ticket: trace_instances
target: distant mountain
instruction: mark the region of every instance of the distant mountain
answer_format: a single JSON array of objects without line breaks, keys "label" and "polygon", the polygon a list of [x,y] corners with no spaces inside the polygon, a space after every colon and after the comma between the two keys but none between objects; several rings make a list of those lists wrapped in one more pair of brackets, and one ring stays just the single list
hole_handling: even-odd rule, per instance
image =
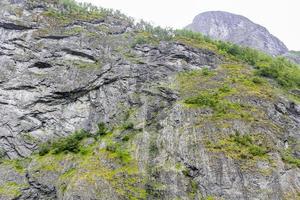
[{"label": "distant mountain", "polygon": [[186,27],[186,28],[196,32],[200,32],[215,39],[223,40],[228,41],[244,46],[246,46],[257,49],[272,55],[280,55],[288,53],[288,49],[283,42],[271,34],[266,28],[251,21],[247,18],[243,16],[221,11],[211,11],[202,13],[196,16],[191,24]]},{"label": "distant mountain", "polygon": [[292,61],[294,61],[296,63],[300,64],[300,51],[290,51],[286,53],[283,55]]}]

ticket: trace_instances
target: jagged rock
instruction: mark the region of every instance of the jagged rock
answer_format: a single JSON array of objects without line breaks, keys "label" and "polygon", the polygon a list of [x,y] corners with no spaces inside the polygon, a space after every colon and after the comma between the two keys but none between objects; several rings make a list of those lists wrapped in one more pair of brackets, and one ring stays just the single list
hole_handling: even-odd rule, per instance
[{"label": "jagged rock", "polygon": [[[47,1],[30,0],[12,1],[2,0],[0,4],[0,18],[11,26],[0,26],[0,150],[7,159],[0,164],[0,199],[6,200],[10,199],[29,200],[38,199],[65,200],[82,199],[86,200],[101,199],[200,199],[212,196],[217,198],[238,200],[243,199],[295,199],[300,191],[299,182],[300,172],[299,167],[291,167],[283,162],[282,154],[287,146],[297,157],[300,125],[299,106],[285,97],[272,96],[266,83],[262,91],[242,91],[230,100],[243,106],[244,112],[227,116],[225,111],[218,116],[214,116],[214,110],[207,108],[185,106],[185,93],[193,96],[203,92],[201,87],[225,86],[228,76],[232,82],[239,80],[240,76],[246,74],[243,80],[252,74],[245,69],[233,75],[223,69],[229,61],[225,58],[206,48],[195,48],[182,42],[174,41],[158,41],[135,44],[136,28],[129,19],[110,13],[93,18],[83,17],[62,20],[46,12],[62,8]],[[97,132],[99,122],[105,122],[111,132],[106,138],[86,138],[81,145],[86,150],[77,154],[73,153],[49,154],[42,156],[33,153],[38,148],[39,144],[55,138],[65,137],[77,130],[84,129],[92,133]],[[261,159],[235,159],[234,155],[229,155],[217,146],[209,147],[208,141],[215,145],[224,137],[224,142],[233,142],[225,139],[237,133],[242,135],[261,133],[257,143],[264,143],[266,147],[271,146]],[[202,68],[209,69],[220,76],[214,77],[210,75],[183,80],[178,79],[182,74],[196,75]],[[182,91],[178,87],[187,82],[191,84]],[[128,147],[119,155],[120,149],[125,142]],[[220,125],[218,119],[223,113],[226,117]],[[195,83],[198,89],[188,91]],[[25,22],[15,27],[17,21]],[[249,89],[253,85],[242,85]],[[115,141],[123,143],[113,146]]]}]

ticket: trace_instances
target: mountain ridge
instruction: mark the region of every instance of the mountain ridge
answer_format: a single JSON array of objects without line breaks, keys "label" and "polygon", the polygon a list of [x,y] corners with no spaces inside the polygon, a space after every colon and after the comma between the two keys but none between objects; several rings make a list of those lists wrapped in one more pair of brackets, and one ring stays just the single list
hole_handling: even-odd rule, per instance
[{"label": "mountain ridge", "polygon": [[268,53],[272,55],[281,55],[288,52],[287,47],[278,38],[273,35],[264,27],[260,25],[253,22],[247,18],[241,15],[234,14],[229,12],[221,11],[209,11],[200,14],[195,17],[192,24],[189,25],[185,28],[195,31],[200,32],[215,39],[218,39],[232,42],[237,44],[254,48]]}]

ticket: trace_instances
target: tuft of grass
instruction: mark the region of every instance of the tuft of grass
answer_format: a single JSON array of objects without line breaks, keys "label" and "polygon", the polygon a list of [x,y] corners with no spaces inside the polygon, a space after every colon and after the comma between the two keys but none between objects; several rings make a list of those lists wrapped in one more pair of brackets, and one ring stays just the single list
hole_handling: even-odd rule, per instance
[{"label": "tuft of grass", "polygon": [[100,136],[104,136],[107,135],[109,131],[108,130],[108,129],[105,124],[106,123],[101,122],[97,124],[98,129],[96,133],[96,135],[102,137]]}]

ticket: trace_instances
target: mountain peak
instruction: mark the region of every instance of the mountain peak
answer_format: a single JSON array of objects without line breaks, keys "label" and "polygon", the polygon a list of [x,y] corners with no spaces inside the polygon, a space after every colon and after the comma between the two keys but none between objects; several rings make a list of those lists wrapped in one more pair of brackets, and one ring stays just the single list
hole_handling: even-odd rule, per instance
[{"label": "mountain peak", "polygon": [[185,28],[198,32],[200,32],[215,39],[223,40],[232,42],[240,45],[249,47],[254,48],[272,55],[280,55],[288,52],[288,48],[284,44],[284,43],[274,36],[264,27],[253,22],[247,18],[243,16],[223,11],[210,11],[199,14],[195,17],[192,23]]}]

